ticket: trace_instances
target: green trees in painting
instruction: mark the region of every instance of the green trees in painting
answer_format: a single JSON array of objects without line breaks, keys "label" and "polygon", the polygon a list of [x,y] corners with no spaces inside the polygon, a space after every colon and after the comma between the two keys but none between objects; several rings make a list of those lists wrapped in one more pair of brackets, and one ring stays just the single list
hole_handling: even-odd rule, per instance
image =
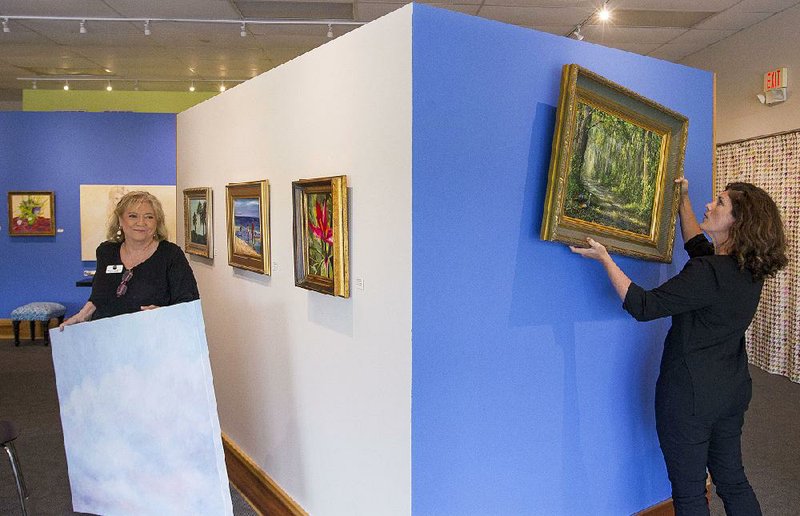
[{"label": "green trees in painting", "polygon": [[663,136],[584,103],[578,102],[565,205],[565,214],[570,217],[597,224],[645,235],[649,235],[653,212]]}]

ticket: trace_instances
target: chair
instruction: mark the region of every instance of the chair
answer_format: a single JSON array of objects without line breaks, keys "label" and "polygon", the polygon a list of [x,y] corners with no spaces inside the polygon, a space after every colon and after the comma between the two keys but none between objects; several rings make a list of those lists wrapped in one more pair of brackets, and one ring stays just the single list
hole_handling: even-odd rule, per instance
[{"label": "chair", "polygon": [[10,421],[0,420],[0,445],[8,454],[15,479],[23,516],[27,516],[26,500],[28,497],[27,489],[25,485],[13,441],[17,438],[19,434],[14,424]]},{"label": "chair", "polygon": [[31,341],[35,341],[35,322],[40,320],[44,336],[45,345],[49,345],[49,328],[50,320],[54,318],[58,319],[59,325],[63,322],[66,309],[64,305],[58,303],[48,302],[34,302],[23,305],[17,308],[12,311],[11,316],[15,342],[15,347],[20,345],[19,337],[20,323],[23,320],[30,321],[30,333]]}]

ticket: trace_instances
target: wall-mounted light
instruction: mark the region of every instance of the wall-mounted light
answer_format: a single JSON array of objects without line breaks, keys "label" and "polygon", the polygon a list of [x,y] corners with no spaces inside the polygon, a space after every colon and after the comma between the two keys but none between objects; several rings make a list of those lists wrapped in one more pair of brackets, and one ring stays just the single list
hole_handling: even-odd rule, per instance
[{"label": "wall-mounted light", "polygon": [[786,101],[788,97],[787,88],[783,87],[783,88],[772,89],[761,94],[757,94],[756,96],[760,103],[769,106]]},{"label": "wall-mounted light", "polygon": [[80,26],[79,30],[80,34],[85,34],[87,33],[86,22],[85,20],[81,20],[80,22]]}]

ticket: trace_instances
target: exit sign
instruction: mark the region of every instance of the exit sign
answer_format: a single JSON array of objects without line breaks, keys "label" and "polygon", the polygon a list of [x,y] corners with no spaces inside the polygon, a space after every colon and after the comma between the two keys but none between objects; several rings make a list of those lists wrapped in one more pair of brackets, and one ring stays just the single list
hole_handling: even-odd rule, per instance
[{"label": "exit sign", "polygon": [[776,89],[787,87],[787,68],[778,68],[764,74],[764,90],[765,92]]}]

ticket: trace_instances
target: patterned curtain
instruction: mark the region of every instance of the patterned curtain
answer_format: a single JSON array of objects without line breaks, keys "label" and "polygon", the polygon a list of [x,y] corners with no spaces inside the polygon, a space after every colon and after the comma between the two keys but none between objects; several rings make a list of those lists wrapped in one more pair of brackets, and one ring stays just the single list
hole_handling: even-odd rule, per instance
[{"label": "patterned curtain", "polygon": [[759,307],[747,334],[747,349],[751,363],[769,372],[786,376],[794,382],[800,382],[800,130],[793,132],[726,144],[717,145],[717,169],[715,191],[721,191],[727,183],[737,181],[751,182],[768,192],[782,211],[789,244],[789,265],[775,277],[766,280]]}]

